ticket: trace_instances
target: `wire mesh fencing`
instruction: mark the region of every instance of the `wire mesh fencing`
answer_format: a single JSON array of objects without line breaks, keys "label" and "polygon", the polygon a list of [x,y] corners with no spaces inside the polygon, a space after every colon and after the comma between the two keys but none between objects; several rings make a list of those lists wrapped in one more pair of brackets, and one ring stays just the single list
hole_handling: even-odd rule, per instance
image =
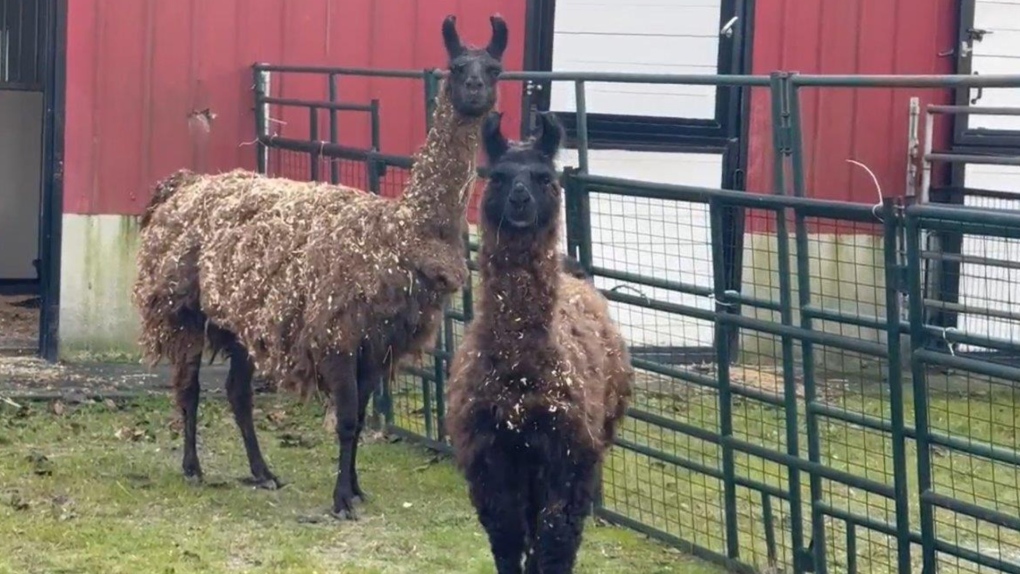
[{"label": "wire mesh fencing", "polygon": [[[604,465],[596,514],[740,571],[771,572],[947,572],[1020,572],[1020,488],[1018,480],[1016,381],[1020,381],[1020,298],[1017,287],[1020,215],[973,205],[932,208],[884,198],[874,204],[804,198],[803,155],[796,90],[787,76],[750,82],[773,98],[774,168],[777,192],[792,184],[793,193],[764,194],[609,176],[589,167],[580,131],[577,152],[563,163],[564,221],[563,248],[591,274],[630,345],[637,373],[634,397],[625,424]],[[403,368],[375,398],[377,421],[390,432],[447,450],[443,427],[446,369],[471,317],[479,286],[476,233],[471,232],[464,247],[472,278],[462,293],[452,299],[434,351]],[[338,182],[390,197],[400,194],[412,166],[410,157],[325,145],[276,145],[267,138],[266,172],[284,177]],[[963,250],[937,248],[956,242]],[[947,328],[947,313],[959,319]]]}]

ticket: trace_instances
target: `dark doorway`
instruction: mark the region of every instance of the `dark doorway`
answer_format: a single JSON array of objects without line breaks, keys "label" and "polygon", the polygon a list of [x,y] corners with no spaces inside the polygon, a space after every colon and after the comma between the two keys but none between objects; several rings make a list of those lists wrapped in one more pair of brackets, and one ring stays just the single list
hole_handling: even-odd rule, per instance
[{"label": "dark doorway", "polygon": [[59,302],[59,265],[62,180],[62,158],[66,0],[0,0],[0,247],[0,354],[40,354],[54,360],[56,353],[56,331]]}]

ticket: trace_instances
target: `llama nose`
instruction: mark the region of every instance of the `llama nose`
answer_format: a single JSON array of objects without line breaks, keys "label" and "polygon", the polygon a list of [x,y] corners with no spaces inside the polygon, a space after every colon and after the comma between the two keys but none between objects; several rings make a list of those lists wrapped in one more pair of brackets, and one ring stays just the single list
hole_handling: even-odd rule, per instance
[{"label": "llama nose", "polygon": [[517,207],[525,205],[531,201],[531,196],[525,185],[518,184],[513,187],[509,199],[510,203]]},{"label": "llama nose", "polygon": [[474,93],[480,92],[483,87],[482,79],[478,76],[469,76],[465,81],[465,87],[469,92]]}]

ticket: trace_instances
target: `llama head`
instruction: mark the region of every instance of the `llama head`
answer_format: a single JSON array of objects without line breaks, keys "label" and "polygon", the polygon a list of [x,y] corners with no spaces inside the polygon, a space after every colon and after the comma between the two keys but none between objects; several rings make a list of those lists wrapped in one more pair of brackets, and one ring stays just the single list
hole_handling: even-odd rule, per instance
[{"label": "llama head", "polygon": [[491,111],[482,127],[483,146],[490,171],[489,179],[482,201],[482,212],[487,225],[510,231],[535,231],[546,227],[555,221],[560,209],[561,193],[557,180],[555,160],[563,138],[563,128],[553,113],[539,113],[538,130],[534,136],[524,142],[511,142],[501,132],[501,113]]},{"label": "llama head", "polygon": [[507,45],[508,35],[507,25],[500,15],[490,16],[492,34],[489,44],[484,48],[467,47],[463,44],[456,29],[456,16],[450,15],[444,20],[442,28],[444,42],[448,57],[449,74],[446,85],[451,102],[457,113],[464,117],[475,118],[480,117],[493,108],[496,102],[498,77],[502,71],[502,57]]}]

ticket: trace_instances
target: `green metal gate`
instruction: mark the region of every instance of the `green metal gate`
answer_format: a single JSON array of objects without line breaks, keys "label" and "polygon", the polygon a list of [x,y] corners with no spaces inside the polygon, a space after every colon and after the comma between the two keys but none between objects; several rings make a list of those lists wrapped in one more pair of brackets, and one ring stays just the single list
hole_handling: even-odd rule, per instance
[{"label": "green metal gate", "polygon": [[[624,309],[640,309],[711,322],[715,327],[715,360],[678,365],[637,357],[638,383],[627,423],[605,465],[596,514],[742,572],[1020,572],[1020,458],[1017,454],[1019,369],[1006,358],[1020,349],[1020,338],[994,339],[940,326],[930,315],[947,302],[927,290],[926,262],[948,256],[928,249],[927,234],[939,232],[1020,239],[1020,213],[916,204],[887,199],[872,205],[812,199],[805,183],[799,95],[800,89],[951,86],[1020,87],[1020,77],[896,76],[647,76],[627,74],[511,73],[505,80],[572,81],[577,87],[578,165],[564,168],[567,248],[595,277],[623,324],[635,316]],[[772,101],[774,194],[764,194],[619,179],[592,173],[588,166],[584,84],[594,82],[709,84],[736,90],[768,90]],[[604,278],[592,237],[599,233],[592,207],[630,201],[708,210],[712,289],[637,273]],[[410,367],[376,398],[380,423],[393,433],[446,450],[443,424],[446,365],[473,313],[471,284],[449,309],[436,353],[427,361]],[[358,173],[364,189],[401,189],[411,159],[340,146],[331,123],[331,141],[303,141],[260,133],[261,169],[279,174],[286,153],[309,158],[307,178],[341,180],[336,164]],[[345,75],[388,74],[408,80],[430,102],[436,88],[435,73],[321,69],[331,84]],[[969,312],[1020,326],[1020,290],[1015,298],[969,306]],[[1020,255],[980,257],[983,268],[1001,269],[1006,284],[1020,284]],[[267,74],[288,74],[287,66],[256,66],[256,85],[265,87]],[[266,125],[265,106],[274,101],[266,91],[256,93],[260,127]],[[751,235],[732,223],[753,220],[768,231]],[[958,344],[1007,353],[976,355],[956,351]],[[733,275],[734,252],[742,253],[743,274]],[[385,119],[385,106],[374,102],[365,110]],[[477,243],[471,236],[467,256],[473,270]]]}]

